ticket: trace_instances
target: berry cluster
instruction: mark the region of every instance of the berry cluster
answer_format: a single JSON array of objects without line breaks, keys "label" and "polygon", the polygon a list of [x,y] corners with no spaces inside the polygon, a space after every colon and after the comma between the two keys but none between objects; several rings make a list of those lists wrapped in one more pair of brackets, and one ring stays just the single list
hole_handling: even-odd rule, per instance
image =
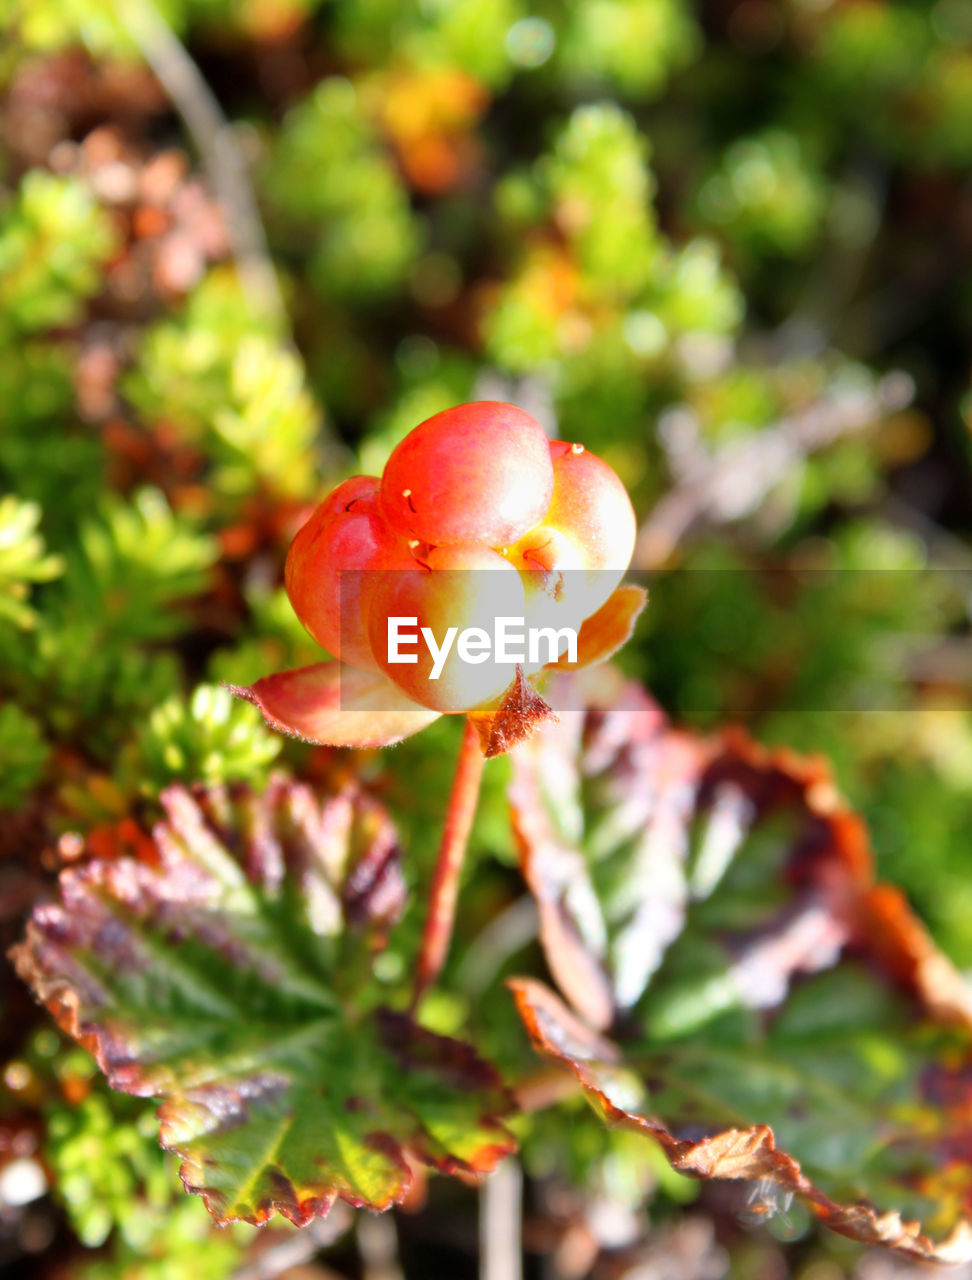
[{"label": "berry cluster", "polygon": [[286,566],[286,590],[305,628],[324,648],[352,667],[383,670],[415,702],[445,713],[465,712],[496,699],[510,682],[510,669],[464,661],[453,650],[433,680],[433,656],[422,648],[407,662],[390,660],[387,620],[413,617],[440,641],[450,628],[491,630],[498,617],[526,619],[527,625],[576,628],[607,601],[629,565],[635,539],[635,518],[628,495],[613,469],[579,445],[548,440],[538,423],[519,407],[497,402],[476,402],[441,412],[413,429],[392,453],[381,477],[356,476],[342,483],[323,501],[292,543]]}]

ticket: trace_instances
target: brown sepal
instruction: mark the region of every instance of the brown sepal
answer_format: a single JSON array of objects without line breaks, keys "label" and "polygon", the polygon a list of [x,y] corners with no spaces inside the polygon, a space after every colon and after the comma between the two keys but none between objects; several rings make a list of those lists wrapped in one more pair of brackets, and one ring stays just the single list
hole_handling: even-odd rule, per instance
[{"label": "brown sepal", "polygon": [[522,668],[517,665],[514,679],[501,699],[479,714],[470,713],[470,718],[475,726],[486,758],[491,758],[508,752],[519,743],[531,737],[538,727],[548,718],[557,719],[556,715],[525,677]]}]

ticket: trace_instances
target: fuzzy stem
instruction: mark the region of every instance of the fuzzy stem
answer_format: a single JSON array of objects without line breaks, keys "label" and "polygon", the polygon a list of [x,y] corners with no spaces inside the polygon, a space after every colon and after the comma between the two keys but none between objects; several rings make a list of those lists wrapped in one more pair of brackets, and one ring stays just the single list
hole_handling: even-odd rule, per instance
[{"label": "fuzzy stem", "polygon": [[476,810],[485,760],[476,726],[467,718],[456,771],[450,795],[431,893],[418,964],[412,1006],[413,1011],[417,1008],[425,992],[441,971],[447,955],[453,929],[460,876],[467,844]]}]

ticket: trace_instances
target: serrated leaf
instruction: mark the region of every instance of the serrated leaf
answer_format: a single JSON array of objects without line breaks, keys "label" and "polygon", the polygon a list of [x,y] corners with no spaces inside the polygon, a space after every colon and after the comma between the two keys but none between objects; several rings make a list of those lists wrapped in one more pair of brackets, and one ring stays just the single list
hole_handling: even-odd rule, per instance
[{"label": "serrated leaf", "polygon": [[486,1172],[515,1145],[499,1119],[513,1104],[494,1072],[469,1046],[418,1027],[405,1016],[383,1008],[370,972],[371,956],[402,906],[403,889],[394,832],[382,807],[352,786],[320,803],[309,789],[278,777],[261,796],[245,788],[170,789],[161,796],[167,819],[153,830],[156,860],[95,861],[61,875],[61,902],[38,907],[14,958],[19,972],[67,1031],[92,1052],[113,1087],[134,1095],[160,1097],[160,1142],[182,1157],[181,1175],[187,1190],[201,1195],[217,1221],[264,1222],[277,1211],[298,1225],[326,1212],[336,1198],[379,1211],[402,1199],[411,1182],[411,1158],[447,1172]]},{"label": "serrated leaf", "polygon": [[510,793],[514,826],[521,853],[521,867],[539,908],[542,942],[550,968],[564,992],[594,1027],[608,1027],[617,1009],[630,1006],[639,997],[668,944],[681,931],[688,888],[685,806],[700,765],[699,746],[663,727],[663,715],[647,695],[630,685],[622,692],[607,673],[599,710],[579,714],[590,683],[562,677],[549,693],[555,705],[575,708],[560,712],[561,722],[554,730],[542,730],[514,753],[514,778]]},{"label": "serrated leaf", "polygon": [[972,1006],[965,985],[894,889],[876,884],[865,828],[840,801],[824,762],[762,748],[737,731],[707,739],[675,731],[642,691],[628,686],[624,696],[591,694],[585,711],[563,712],[555,734],[545,728],[515,753],[514,811],[527,877],[539,900],[548,965],[575,1010],[537,980],[514,980],[517,1005],[537,1050],[575,1073],[589,1101],[608,1123],[633,1129],[659,1143],[674,1168],[695,1177],[749,1180],[751,1214],[767,1216],[796,1193],[836,1232],[922,1258],[953,1262],[972,1258]]}]

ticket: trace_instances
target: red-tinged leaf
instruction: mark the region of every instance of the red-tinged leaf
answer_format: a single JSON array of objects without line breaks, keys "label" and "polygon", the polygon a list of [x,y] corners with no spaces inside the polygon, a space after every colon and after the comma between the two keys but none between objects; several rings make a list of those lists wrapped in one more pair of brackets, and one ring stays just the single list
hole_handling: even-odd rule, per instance
[{"label": "red-tinged leaf", "polygon": [[972,1258],[972,1017],[968,991],[896,891],[876,883],[865,827],[841,802],[824,762],[758,746],[737,730],[707,740],[673,730],[643,692],[629,687],[621,699],[610,675],[604,694],[588,681],[586,711],[561,711],[557,737],[545,728],[514,754],[513,805],[526,877],[537,898],[549,967],[577,1013],[535,980],[514,982],[519,1009],[537,1050],[571,1070],[606,1123],[626,1125],[659,1143],[675,1168],[696,1177],[743,1178],[753,1183],[749,1211],[769,1213],[779,1199],[797,1193],[831,1228],[857,1239],[891,1246],[915,1257],[951,1261]]},{"label": "red-tinged leaf", "polygon": [[[513,754],[514,776],[510,796],[523,873],[539,907],[541,939],[550,968],[561,988],[594,1027],[609,1027],[617,1007],[626,1008],[637,1000],[671,940],[681,931],[688,894],[686,817],[702,762],[700,745],[666,727],[662,714],[646,694],[629,684],[620,700],[612,673],[604,673],[604,699],[596,713],[577,709],[600,686],[562,677],[550,696],[573,710],[560,710],[557,728],[542,730]],[[599,794],[585,797],[585,789],[601,783]]]},{"label": "red-tinged leaf", "polygon": [[670,945],[681,934],[690,905],[708,899],[737,858],[779,836],[776,880],[767,875],[765,912],[753,902],[750,927],[734,939],[735,972],[761,977],[746,981],[744,997],[754,1008],[774,1003],[793,975],[830,964],[834,949],[852,937],[887,935],[867,897],[874,885],[873,862],[862,822],[841,804],[824,761],[760,747],[736,729],[708,739],[673,728],[647,694],[609,669],[557,679],[549,693],[559,711],[557,730],[545,728],[516,751],[510,797],[523,874],[538,903],[546,958],[563,992],[594,1026],[603,1028],[640,999]]},{"label": "red-tinged leaf", "polygon": [[470,1175],[490,1170],[515,1144],[500,1120],[513,1104],[494,1072],[470,1046],[415,1026],[405,1015],[384,1010],[371,971],[371,956],[401,909],[403,890],[394,831],[382,807],[352,787],[321,802],[305,787],[277,778],[261,796],[244,789],[170,789],[162,797],[167,816],[153,831],[157,860],[96,861],[61,874],[61,902],[37,907],[25,939],[12,953],[19,972],[64,1028],[93,1053],[114,1089],[164,1099],[159,1115],[161,1143],[182,1157],[181,1175],[187,1190],[200,1194],[217,1221],[264,1222],[277,1211],[299,1226],[326,1212],[336,1198],[378,1210],[404,1199],[413,1180],[410,1163],[417,1160],[444,1172]]},{"label": "red-tinged leaf", "polygon": [[632,638],[637,620],[646,605],[648,597],[646,590],[631,584],[622,584],[598,611],[584,621],[578,633],[577,660],[573,663],[562,657],[555,663],[549,664],[547,669],[565,671],[588,667],[606,661],[621,649]]},{"label": "red-tinged leaf", "polygon": [[882,966],[913,990],[923,1003],[942,1021],[960,1023],[972,1028],[972,988],[935,946],[921,922],[917,920],[900,890],[891,885],[879,884],[865,894],[859,908],[859,927]]},{"label": "red-tinged leaf", "polygon": [[[848,1179],[847,1201],[836,1200],[826,1192],[827,1175],[809,1174],[789,1151],[780,1148],[773,1126],[763,1123],[746,1124],[741,1112],[737,1123],[721,1128],[732,1108],[716,1091],[710,1099],[713,1118],[706,1123],[698,1100],[695,1113],[682,1127],[689,1136],[677,1137],[680,1126],[663,1113],[664,1084],[655,1094],[651,1086],[669,1072],[668,1087],[677,1091],[680,1065],[672,1060],[643,1067],[637,1076],[647,1084],[648,1106],[631,1102],[634,1072],[617,1046],[594,1038],[544,983],[518,978],[510,982],[522,1018],[537,1051],[573,1073],[590,1104],[608,1126],[632,1129],[660,1146],[675,1171],[697,1179],[745,1180],[753,1186],[746,1203],[751,1217],[769,1217],[792,1195],[800,1196],[829,1228],[858,1242],[889,1247],[916,1259],[952,1264],[972,1260],[972,1226],[969,1219],[971,1179],[962,1164],[968,1159],[968,1116],[952,1139],[941,1119],[932,1142],[924,1131],[927,1110],[934,1101],[934,1088],[960,1085],[966,1114],[972,1079],[968,1065],[960,1078],[944,1064],[937,1068],[944,1080],[927,1079],[924,1096],[916,1089],[922,1110],[915,1118],[910,1132],[876,1103],[870,1113],[876,1146],[893,1172],[878,1178],[885,1191],[896,1174],[910,1203],[924,1204],[929,1218],[945,1228],[935,1239],[918,1222],[896,1209],[877,1209],[853,1184],[866,1185],[870,1169]],[[716,1052],[719,1071],[752,1072],[752,1108],[757,1109],[759,1092],[766,1089],[765,1110],[773,1110],[772,1086],[781,1063],[764,1063],[756,1052],[735,1061]],[[825,1114],[831,1083],[826,1081],[814,1098],[813,1081],[808,1078],[802,1105],[822,1107],[806,1119],[831,1132],[833,1121]],[[700,1087],[691,1072],[680,1082],[686,1096]],[[948,1164],[936,1170],[934,1161],[942,1156]]]},{"label": "red-tinged leaf", "polygon": [[384,673],[363,671],[337,662],[326,662],[262,677],[250,687],[228,686],[232,692],[256,705],[273,728],[304,740],[324,745],[363,748],[373,748],[391,745],[418,732],[439,717],[439,713],[420,706],[404,695]]}]

